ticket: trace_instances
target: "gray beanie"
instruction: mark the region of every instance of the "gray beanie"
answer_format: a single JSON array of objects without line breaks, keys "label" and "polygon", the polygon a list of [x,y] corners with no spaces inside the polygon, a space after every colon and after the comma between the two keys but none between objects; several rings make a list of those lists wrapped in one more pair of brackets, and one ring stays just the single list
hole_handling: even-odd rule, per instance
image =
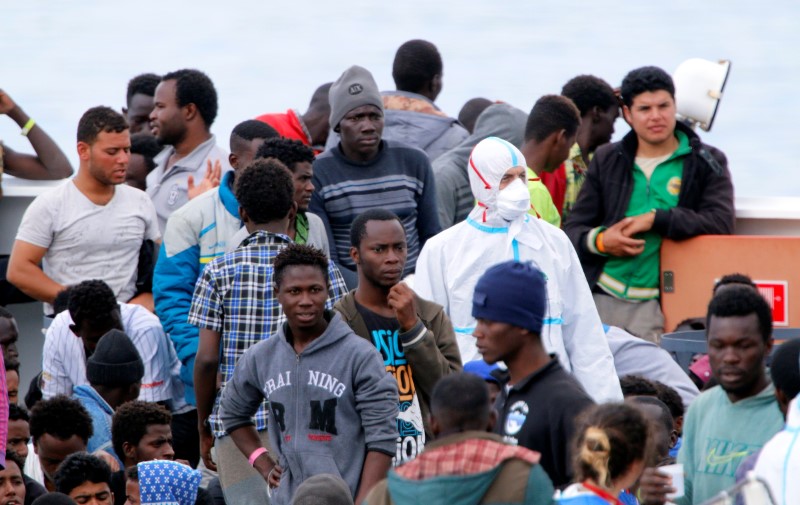
[{"label": "gray beanie", "polygon": [[144,375],[144,366],[140,354],[128,336],[120,330],[112,329],[101,337],[94,352],[87,362],[87,379],[90,384],[108,386],[112,387],[129,385],[140,381]]},{"label": "gray beanie", "polygon": [[333,84],[329,91],[329,99],[331,111],[330,116],[330,128],[335,128],[346,114],[352,110],[364,105],[373,105],[383,111],[383,101],[376,83],[371,73],[363,67],[355,65],[346,70]]},{"label": "gray beanie", "polygon": [[292,505],[353,505],[354,502],[349,488],[345,481],[340,477],[332,474],[317,474],[307,479],[298,487],[292,500]]}]

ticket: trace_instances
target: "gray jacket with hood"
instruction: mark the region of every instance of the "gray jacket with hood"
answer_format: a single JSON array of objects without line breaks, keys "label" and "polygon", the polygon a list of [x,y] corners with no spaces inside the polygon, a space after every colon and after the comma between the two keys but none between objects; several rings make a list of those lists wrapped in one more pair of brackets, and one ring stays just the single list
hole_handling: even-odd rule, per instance
[{"label": "gray jacket with hood", "polygon": [[469,157],[474,147],[482,140],[491,136],[499,137],[518,147],[522,146],[525,127],[528,114],[508,104],[496,104],[490,106],[481,113],[476,122],[474,132],[453,149],[432,162],[437,198],[437,204],[440,224],[443,230],[448,228],[464,220],[475,205],[475,200],[470,188],[468,172]]},{"label": "gray jacket with hood", "polygon": [[394,456],[397,435],[398,393],[395,379],[386,372],[380,355],[372,343],[356,335],[337,313],[327,312],[325,318],[330,320],[327,329],[298,355],[292,346],[287,323],[267,340],[259,342],[247,350],[237,363],[233,377],[224,390],[220,404],[220,418],[228,433],[246,425],[252,425],[252,417],[264,397],[268,400],[270,413],[268,427],[270,443],[273,455],[283,469],[280,486],[272,493],[273,505],[288,504],[300,484],[307,478],[317,474],[326,473],[342,477],[355,497],[366,453],[373,450]]},{"label": "gray jacket with hood", "polygon": [[[468,137],[469,132],[459,123],[457,119],[407,110],[386,109],[383,136],[383,140],[394,140],[423,150],[432,162]],[[426,101],[438,109],[433,102],[421,95],[402,91],[382,92],[383,96],[396,95],[405,96]]]}]

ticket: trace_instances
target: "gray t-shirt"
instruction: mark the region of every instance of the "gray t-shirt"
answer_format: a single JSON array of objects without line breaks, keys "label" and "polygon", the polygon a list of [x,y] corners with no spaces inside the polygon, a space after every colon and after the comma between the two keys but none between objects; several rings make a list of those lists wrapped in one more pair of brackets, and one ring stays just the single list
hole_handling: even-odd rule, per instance
[{"label": "gray t-shirt", "polygon": [[[71,180],[38,196],[27,209],[18,230],[16,239],[47,249],[43,262],[43,272],[56,282],[66,286],[73,285],[85,280],[100,279],[108,284],[120,302],[128,302],[134,295],[140,249],[144,240],[161,240],[154,205],[144,192],[123,184],[115,187],[115,194],[106,205],[98,205],[89,200]],[[45,314],[53,313],[53,307],[45,303]]]}]

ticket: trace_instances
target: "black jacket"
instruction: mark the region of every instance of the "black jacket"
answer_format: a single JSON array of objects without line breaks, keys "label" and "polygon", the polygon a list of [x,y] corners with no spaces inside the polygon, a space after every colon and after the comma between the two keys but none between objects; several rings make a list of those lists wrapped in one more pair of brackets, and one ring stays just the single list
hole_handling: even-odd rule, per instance
[{"label": "black jacket", "polygon": [[594,404],[593,400],[588,396],[574,377],[563,369],[555,357],[550,363],[521,381],[508,391],[503,387],[495,405],[499,414],[495,432],[503,436],[507,441],[540,453],[541,457],[540,464],[548,475],[556,488],[562,488],[571,482],[572,472],[571,446],[575,428],[575,418],[585,409]]},{"label": "black jacket", "polygon": [[[669,210],[657,210],[653,229],[665,238],[679,240],[707,234],[733,234],[735,215],[732,182],[725,155],[717,149],[702,143],[698,135],[679,121],[675,127],[688,136],[691,153],[685,156],[678,206]],[[598,149],[588,169],[586,179],[574,207],[565,223],[564,228],[578,254],[589,284],[594,287],[605,265],[606,257],[594,254],[588,250],[585,243],[587,234],[593,229],[599,226],[609,227],[625,217],[633,189],[633,167],[638,145],[637,135],[632,129],[621,141],[603,146]]]}]

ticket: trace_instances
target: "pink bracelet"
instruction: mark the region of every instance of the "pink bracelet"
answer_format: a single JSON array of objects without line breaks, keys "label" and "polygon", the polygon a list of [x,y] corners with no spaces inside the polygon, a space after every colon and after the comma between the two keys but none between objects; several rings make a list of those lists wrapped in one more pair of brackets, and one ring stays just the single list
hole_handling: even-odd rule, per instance
[{"label": "pink bracelet", "polygon": [[263,447],[258,447],[260,448],[255,449],[250,455],[248,459],[250,466],[254,466],[255,461],[263,454],[268,453],[267,449]]}]

